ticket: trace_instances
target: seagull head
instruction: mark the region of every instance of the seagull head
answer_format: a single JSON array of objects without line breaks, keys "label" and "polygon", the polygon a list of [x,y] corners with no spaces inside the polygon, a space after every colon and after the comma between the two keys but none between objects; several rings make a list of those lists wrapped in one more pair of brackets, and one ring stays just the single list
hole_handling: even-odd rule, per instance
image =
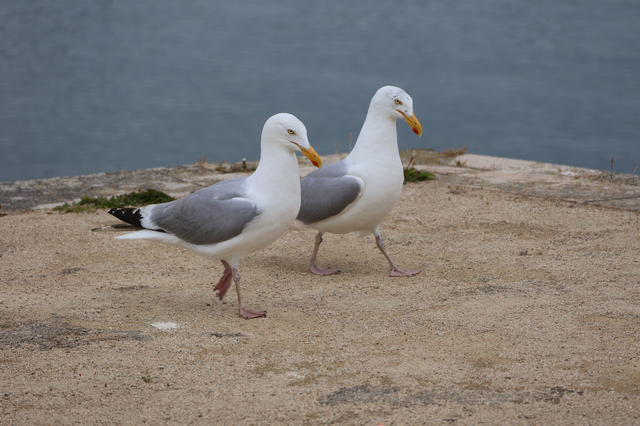
[{"label": "seagull head", "polygon": [[285,113],[279,113],[269,118],[265,124],[263,130],[263,139],[271,140],[279,144],[288,150],[301,152],[317,167],[322,168],[322,161],[320,157],[311,146],[307,138],[307,133],[306,128],[300,120],[291,114]]},{"label": "seagull head", "polygon": [[402,118],[412,129],[420,137],[422,133],[422,128],[420,123],[413,112],[413,100],[405,91],[397,87],[391,86],[384,86],[378,90],[372,99],[372,106],[374,105],[382,112],[389,116],[389,118],[396,120]]}]

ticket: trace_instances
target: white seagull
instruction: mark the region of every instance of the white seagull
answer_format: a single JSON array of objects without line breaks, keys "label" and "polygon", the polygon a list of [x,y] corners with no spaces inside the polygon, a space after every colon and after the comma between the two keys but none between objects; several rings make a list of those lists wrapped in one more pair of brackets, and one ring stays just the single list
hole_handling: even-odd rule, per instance
[{"label": "white seagull", "polygon": [[220,182],[175,201],[138,208],[113,208],[108,212],[128,224],[96,229],[101,230],[112,228],[123,230],[141,229],[139,231],[116,237],[120,239],[141,239],[184,247],[205,258],[222,261],[225,271],[214,289],[219,291],[218,296],[222,300],[233,279],[236,285],[240,315],[246,319],[266,316],[266,312],[247,309],[242,303],[238,265],[251,253],[269,245],[286,232],[295,219],[300,207],[301,194],[298,164],[295,151],[301,151],[316,167],[321,167],[321,159],[309,143],[305,126],[293,115],[282,113],[273,116],[267,120],[263,128],[261,140],[261,156],[258,168],[252,175]]},{"label": "white seagull", "polygon": [[301,181],[302,191],[302,203],[297,219],[307,226],[318,230],[310,263],[310,268],[313,273],[319,275],[330,275],[341,271],[321,267],[315,264],[318,250],[324,232],[339,234],[356,232],[363,236],[373,232],[378,247],[388,261],[391,269],[390,276],[413,276],[420,272],[419,270],[403,270],[394,265],[382,242],[378,227],[400,198],[404,180],[404,173],[397,142],[396,121],[402,117],[419,137],[422,133],[422,127],[413,112],[413,100],[407,93],[398,87],[386,86],[379,89],[373,97],[364,123],[352,152],[343,160],[310,173]]}]

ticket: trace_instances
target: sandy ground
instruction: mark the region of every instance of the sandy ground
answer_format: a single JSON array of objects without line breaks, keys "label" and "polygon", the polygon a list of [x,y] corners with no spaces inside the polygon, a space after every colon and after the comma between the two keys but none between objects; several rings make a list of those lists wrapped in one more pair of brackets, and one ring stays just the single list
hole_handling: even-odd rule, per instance
[{"label": "sandy ground", "polygon": [[[414,278],[388,278],[387,264],[370,237],[326,235],[318,262],[344,271],[337,276],[315,277],[306,268],[315,232],[296,225],[271,247],[251,255],[241,266],[247,306],[268,310],[268,318],[248,321],[238,317],[235,294],[232,290],[222,303],[211,290],[222,271],[221,265],[208,263],[185,250],[138,241],[116,241],[112,233],[90,233],[91,228],[115,222],[104,212],[62,215],[45,210],[0,216],[0,423],[10,425],[71,424],[420,424],[640,424],[640,224],[638,212],[514,195],[485,189],[459,188],[437,181],[406,185],[402,199],[380,228],[388,249],[398,266],[423,270]],[[163,321],[178,324],[175,330],[162,331],[152,325]]]}]

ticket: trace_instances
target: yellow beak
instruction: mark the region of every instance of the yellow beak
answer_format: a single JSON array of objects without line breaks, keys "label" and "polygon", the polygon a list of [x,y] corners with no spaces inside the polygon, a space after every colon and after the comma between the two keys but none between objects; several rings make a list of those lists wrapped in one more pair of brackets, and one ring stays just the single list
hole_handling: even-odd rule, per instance
[{"label": "yellow beak", "polygon": [[322,161],[320,157],[317,153],[311,146],[307,149],[298,145],[298,146],[303,154],[310,160],[313,165],[319,168],[323,167],[322,166]]},{"label": "yellow beak", "polygon": [[401,115],[402,113],[403,118],[407,123],[412,128],[413,132],[419,136],[421,136],[422,132],[422,128],[420,123],[414,114],[410,117],[406,115],[401,111],[397,110]]}]

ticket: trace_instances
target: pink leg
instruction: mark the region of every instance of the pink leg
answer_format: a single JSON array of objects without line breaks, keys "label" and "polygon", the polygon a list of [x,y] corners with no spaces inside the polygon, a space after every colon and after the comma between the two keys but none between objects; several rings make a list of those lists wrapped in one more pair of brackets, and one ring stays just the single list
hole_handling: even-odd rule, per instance
[{"label": "pink leg", "polygon": [[377,246],[384,255],[388,261],[391,268],[390,275],[391,277],[406,276],[413,276],[419,273],[421,270],[404,270],[396,267],[393,263],[383,244],[379,231],[376,229],[374,232],[375,237]]},{"label": "pink leg", "polygon": [[316,265],[316,259],[318,251],[320,245],[323,240],[322,237],[323,233],[319,232],[316,237],[314,247],[313,253],[310,262],[310,268],[311,272],[317,275],[322,275],[322,276],[326,275],[337,274],[341,272],[340,270],[335,270],[328,268],[324,268]]},{"label": "pink leg", "polygon": [[223,260],[221,261],[225,268],[224,272],[222,276],[217,284],[214,288],[214,291],[218,290],[219,292],[217,296],[221,301],[226,293],[232,281],[232,269],[230,265],[225,261]]},{"label": "pink leg", "polygon": [[239,313],[243,318],[248,319],[266,317],[266,311],[256,311],[249,309],[245,308],[241,298],[240,281],[240,275],[237,271],[236,266],[232,270],[233,278],[235,282],[238,297]]}]

